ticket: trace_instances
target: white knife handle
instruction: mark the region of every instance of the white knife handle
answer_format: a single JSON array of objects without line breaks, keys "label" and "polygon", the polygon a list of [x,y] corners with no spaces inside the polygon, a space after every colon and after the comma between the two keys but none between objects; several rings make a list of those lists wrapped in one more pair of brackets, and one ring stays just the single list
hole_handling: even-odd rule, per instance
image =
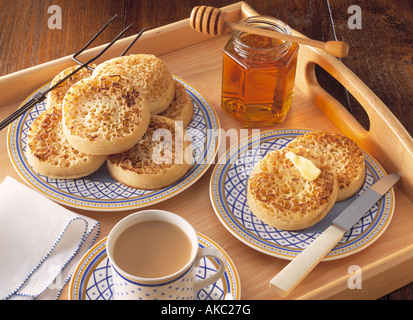
[{"label": "white knife handle", "polygon": [[287,295],[295,287],[331,250],[340,240],[344,234],[345,231],[333,225],[331,225],[313,242],[307,247],[283,269],[271,280],[270,285],[271,290],[283,297]]}]

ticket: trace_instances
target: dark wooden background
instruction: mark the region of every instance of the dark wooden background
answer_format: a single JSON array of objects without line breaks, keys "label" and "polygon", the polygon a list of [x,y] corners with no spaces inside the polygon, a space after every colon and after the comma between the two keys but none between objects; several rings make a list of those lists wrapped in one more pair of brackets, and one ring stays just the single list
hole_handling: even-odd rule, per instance
[{"label": "dark wooden background", "polygon": [[[293,28],[313,39],[325,41],[337,39],[347,41],[350,46],[350,54],[341,61],[363,80],[395,115],[411,135],[413,135],[413,0],[246,0],[259,14],[273,16],[286,22]],[[109,42],[126,26],[133,22],[133,26],[124,36],[136,34],[145,26],[148,30],[189,17],[192,7],[199,5],[206,5],[221,7],[238,1],[224,0],[82,0],[0,0],[0,76],[8,74],[71,54],[79,50],[108,19],[117,13],[118,17],[104,33],[94,42],[94,46]],[[322,70],[317,70],[319,80],[322,86],[345,106],[366,129],[369,125],[368,117],[356,100],[337,82]],[[62,29],[48,29],[48,20],[51,16],[47,9],[53,5],[58,5],[62,11]],[[361,9],[362,24],[360,29],[350,29],[347,23],[352,14],[347,11],[351,5],[358,5]],[[413,283],[382,298],[392,300],[413,299]]]}]

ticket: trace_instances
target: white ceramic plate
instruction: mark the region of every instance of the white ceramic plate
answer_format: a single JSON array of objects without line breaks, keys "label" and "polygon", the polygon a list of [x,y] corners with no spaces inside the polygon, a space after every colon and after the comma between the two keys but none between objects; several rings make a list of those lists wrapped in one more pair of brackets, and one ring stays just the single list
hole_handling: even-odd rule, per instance
[{"label": "white ceramic plate", "polygon": [[[140,208],[160,202],[170,198],[188,188],[194,183],[205,173],[215,156],[219,142],[219,121],[214,111],[203,96],[186,82],[174,77],[184,85],[194,105],[194,116],[186,131],[191,135],[194,151],[195,163],[183,178],[172,185],[158,190],[146,190],[131,188],[111,178],[106,170],[106,163],[96,172],[86,177],[78,179],[52,179],[35,172],[28,163],[25,154],[28,130],[33,121],[46,109],[45,101],[36,105],[9,126],[8,135],[8,147],[9,157],[18,174],[33,188],[56,202],[72,207],[96,211],[114,211]],[[38,90],[44,90],[51,84],[48,84]]]},{"label": "white ceramic plate", "polygon": [[[331,224],[332,220],[361,193],[386,174],[384,170],[374,158],[365,152],[366,170],[366,178],[363,186],[355,196],[342,202],[336,203],[324,219],[312,227],[297,232],[281,230],[271,227],[255,217],[249,209],[246,199],[246,188],[247,180],[255,164],[268,152],[285,147],[294,138],[309,131],[297,129],[292,130],[286,129],[262,132],[242,141],[237,145],[229,149],[214,168],[210,183],[210,196],[213,207],[222,224],[236,237],[246,244],[257,250],[273,256],[289,260],[294,258]],[[378,239],[390,223],[394,210],[394,193],[392,188],[346,233],[343,238],[324,260],[331,260],[341,258],[360,251],[364,249]]]}]

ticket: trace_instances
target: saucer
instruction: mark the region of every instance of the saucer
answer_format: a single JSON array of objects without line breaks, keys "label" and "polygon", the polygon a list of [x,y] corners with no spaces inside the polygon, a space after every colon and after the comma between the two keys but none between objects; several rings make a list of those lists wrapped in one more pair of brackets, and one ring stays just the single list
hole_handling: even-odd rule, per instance
[{"label": "saucer", "polygon": [[[73,273],[70,284],[68,296],[69,300],[112,300],[112,274],[109,261],[106,251],[107,237],[97,243],[84,255]],[[227,262],[224,274],[219,281],[200,290],[197,295],[197,300],[239,300],[241,287],[238,273],[232,261],[226,252],[216,243],[201,233],[197,233],[199,241],[200,248],[209,247],[214,247],[218,249],[225,255]],[[211,257],[201,259],[199,267],[197,267],[196,277],[197,281],[207,278],[218,270],[218,261]]]}]

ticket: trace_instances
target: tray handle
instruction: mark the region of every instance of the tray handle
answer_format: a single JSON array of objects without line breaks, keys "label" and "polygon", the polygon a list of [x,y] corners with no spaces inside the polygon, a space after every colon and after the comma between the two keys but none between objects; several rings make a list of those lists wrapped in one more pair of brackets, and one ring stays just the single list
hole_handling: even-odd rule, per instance
[{"label": "tray handle", "polygon": [[[413,201],[413,139],[399,121],[381,100],[348,68],[336,58],[329,55],[321,50],[302,45],[300,46],[296,76],[296,84],[303,93],[346,135],[354,140],[364,149],[377,159],[388,173],[398,173],[401,178],[397,186]],[[325,70],[345,87],[361,105],[367,113],[370,123],[370,130],[365,130],[353,116],[348,112],[346,108],[321,87],[316,77],[315,68],[316,64]],[[293,34],[304,36],[294,29]]]}]

